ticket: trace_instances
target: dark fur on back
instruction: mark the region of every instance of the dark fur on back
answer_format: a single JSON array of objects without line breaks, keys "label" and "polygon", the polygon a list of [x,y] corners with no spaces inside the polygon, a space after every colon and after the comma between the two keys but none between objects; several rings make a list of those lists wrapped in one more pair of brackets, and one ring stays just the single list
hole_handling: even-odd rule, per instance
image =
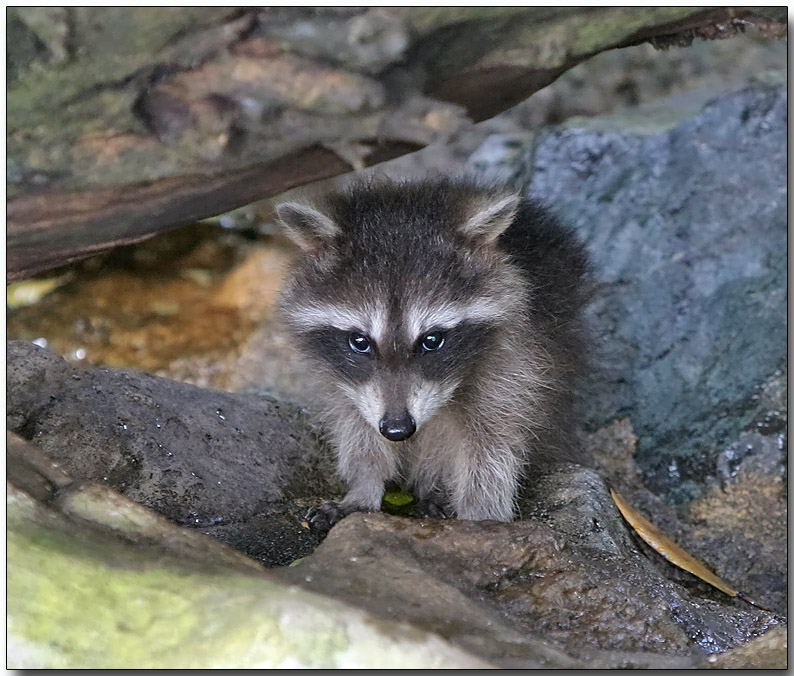
[{"label": "dark fur on back", "polygon": [[550,404],[553,408],[551,416],[553,424],[546,447],[554,453],[542,453],[545,459],[587,462],[580,439],[581,427],[578,398],[579,383],[588,365],[587,353],[590,337],[582,313],[584,307],[591,297],[593,288],[590,263],[584,247],[573,230],[556,219],[547,208],[532,200],[523,200],[513,223],[499,238],[498,244],[522,270],[531,291],[530,321],[541,329],[548,339],[544,346],[552,353],[556,371],[555,380],[560,384]]}]

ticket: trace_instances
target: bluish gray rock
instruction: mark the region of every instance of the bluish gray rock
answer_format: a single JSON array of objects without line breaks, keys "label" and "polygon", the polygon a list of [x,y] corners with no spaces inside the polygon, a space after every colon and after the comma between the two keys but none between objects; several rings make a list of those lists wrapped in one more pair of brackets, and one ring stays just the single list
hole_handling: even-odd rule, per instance
[{"label": "bluish gray rock", "polygon": [[[759,396],[760,387],[786,370],[787,94],[784,86],[755,85],[712,101],[697,115],[670,128],[669,117],[659,116],[665,124],[655,125],[653,116],[628,118],[601,119],[595,129],[569,127],[546,131],[523,160],[532,170],[529,192],[552,205],[584,237],[594,262],[598,288],[592,310],[598,372],[587,389],[586,404],[590,424],[595,428],[617,418],[630,417],[638,439],[636,456],[650,488],[680,503],[699,495],[706,476],[717,475],[718,454],[769,413],[768,403]],[[785,417],[784,391],[776,408]]]}]

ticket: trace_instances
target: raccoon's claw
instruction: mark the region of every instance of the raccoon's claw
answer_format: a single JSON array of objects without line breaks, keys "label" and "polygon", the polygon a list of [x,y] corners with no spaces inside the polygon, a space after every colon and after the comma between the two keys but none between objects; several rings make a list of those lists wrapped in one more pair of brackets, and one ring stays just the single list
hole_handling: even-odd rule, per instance
[{"label": "raccoon's claw", "polygon": [[438,503],[433,500],[421,500],[416,507],[419,514],[424,517],[440,519],[447,519],[448,517],[443,507]]},{"label": "raccoon's claw", "polygon": [[316,532],[321,534],[325,534],[338,522],[350,513],[350,510],[343,508],[339,503],[332,501],[327,501],[318,506],[311,508],[306,514],[304,518],[309,524],[310,528]]}]

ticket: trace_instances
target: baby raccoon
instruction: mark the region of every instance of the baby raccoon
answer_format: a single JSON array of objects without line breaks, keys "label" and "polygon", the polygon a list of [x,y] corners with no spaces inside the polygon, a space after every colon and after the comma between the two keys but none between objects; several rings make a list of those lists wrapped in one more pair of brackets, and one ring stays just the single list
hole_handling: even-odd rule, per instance
[{"label": "baby raccoon", "polygon": [[341,503],[326,502],[306,516],[321,531],[351,512],[379,510],[387,481],[397,481],[410,488],[430,513],[453,514],[462,519],[510,521],[515,515],[518,482],[528,458],[570,458],[577,444],[577,421],[573,390],[582,362],[583,327],[580,311],[586,299],[587,257],[574,235],[537,204],[510,193],[463,180],[428,180],[402,183],[384,182],[359,183],[311,205],[288,203],[278,206],[278,216],[301,251],[281,292],[280,311],[292,338],[308,362],[307,373],[315,380],[325,420],[338,454],[338,470],[350,489]]}]

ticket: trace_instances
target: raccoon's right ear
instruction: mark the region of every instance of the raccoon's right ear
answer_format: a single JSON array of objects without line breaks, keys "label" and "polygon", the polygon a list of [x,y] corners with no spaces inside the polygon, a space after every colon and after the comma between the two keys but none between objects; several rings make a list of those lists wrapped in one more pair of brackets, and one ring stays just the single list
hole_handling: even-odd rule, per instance
[{"label": "raccoon's right ear", "polygon": [[476,209],[460,227],[460,231],[473,241],[490,242],[497,238],[507,229],[514,219],[520,203],[520,196],[515,194],[501,194],[476,204]]},{"label": "raccoon's right ear", "polygon": [[340,233],[340,229],[331,218],[311,206],[295,203],[285,203],[277,206],[276,210],[280,220],[284,226],[287,234],[301,249],[310,250],[331,239]]}]

